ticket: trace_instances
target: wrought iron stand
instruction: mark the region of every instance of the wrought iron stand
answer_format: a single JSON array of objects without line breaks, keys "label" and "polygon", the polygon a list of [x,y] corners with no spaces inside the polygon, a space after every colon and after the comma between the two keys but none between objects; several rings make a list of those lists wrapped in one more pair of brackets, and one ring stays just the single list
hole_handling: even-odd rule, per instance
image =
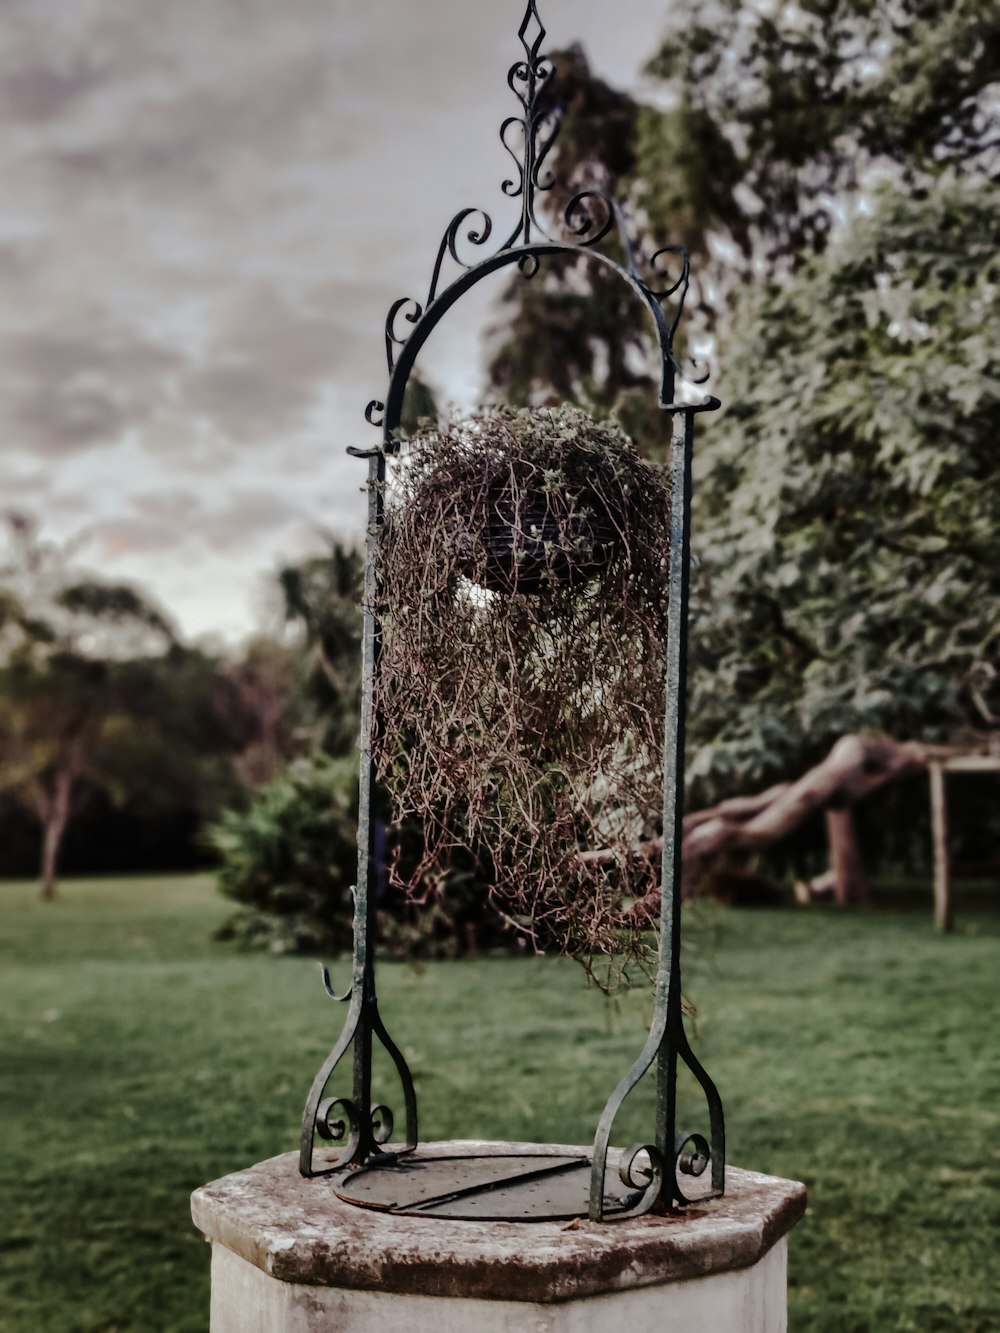
[{"label": "wrought iron stand", "polygon": [[[684,781],[684,717],[690,550],[691,470],[695,417],[720,405],[712,396],[693,403],[675,401],[675,384],[681,373],[672,348],[689,284],[689,256],[679,245],[661,247],[646,259],[633,241],[617,203],[600,189],[583,190],[570,200],[562,216],[563,239],[551,237],[537,219],[535,199],[556,183],[543,166],[558,131],[558,115],[540,110],[539,91],[554,76],[554,64],[540,52],[545,35],[535,0],[529,1],[518,33],[524,53],[507,75],[522,112],[503,121],[499,137],[517,165],[517,178],[503,181],[503,194],[522,202],[518,224],[498,248],[480,262],[465,262],[458,246],[483,247],[493,232],[492,219],[480,209],[464,209],[455,216],[441,239],[426,300],[399,299],[388,312],[385,333],[389,379],[386,400],[369,403],[365,418],[383,432],[380,446],[348,452],[368,460],[369,474],[363,645],[363,686],[358,878],[355,893],[354,958],[351,988],[338,997],[323,970],[328,995],[350,1004],[343,1032],[313,1081],[303,1116],[300,1167],[303,1176],[335,1175],[337,1194],[359,1204],[429,1215],[540,1219],[573,1217],[587,1210],[592,1220],[639,1215],[658,1205],[669,1208],[724,1192],[724,1112],[716,1088],[689,1046],[683,1023],[680,977],[681,849]],[[639,1056],[606,1103],[589,1156],[542,1148],[528,1155],[419,1159],[416,1097],[410,1071],[380,1016],[375,983],[372,892],[376,869],[373,744],[379,721],[373,701],[379,654],[374,558],[383,521],[387,458],[397,453],[404,392],[418,354],[432,330],[459,298],[488,275],[514,264],[528,279],[552,255],[584,257],[613,269],[646,307],[654,323],[661,359],[659,407],[681,421],[673,431],[669,462],[672,492],[664,763],[660,949],[651,1030]],[[622,1153],[615,1172],[609,1170],[609,1145],[616,1116],[627,1096],[655,1064],[656,1122],[651,1141]],[[394,1118],[386,1106],[372,1104],[372,1053],[376,1039],[390,1055],[403,1087],[406,1141],[390,1147]],[[679,1061],[692,1072],[707,1101],[709,1134],[677,1132],[676,1090]],[[353,1043],[352,1097],[327,1095],[330,1079]],[[624,263],[595,248],[612,232],[617,237]],[[323,1142],[338,1151],[335,1160],[319,1155]],[[446,263],[459,270],[449,283],[441,279]],[[690,1183],[708,1173],[695,1190]]]}]

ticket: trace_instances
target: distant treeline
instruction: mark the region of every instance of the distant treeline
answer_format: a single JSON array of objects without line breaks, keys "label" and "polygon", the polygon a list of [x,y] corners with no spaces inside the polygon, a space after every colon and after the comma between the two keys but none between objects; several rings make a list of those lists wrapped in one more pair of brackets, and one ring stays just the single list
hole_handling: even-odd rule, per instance
[{"label": "distant treeline", "polygon": [[[68,827],[62,846],[61,873],[68,876],[150,872],[183,872],[212,867],[217,859],[203,840],[203,812],[189,806],[151,813],[129,805],[116,806],[98,792]],[[35,819],[14,800],[0,794],[0,878],[30,878],[37,875],[42,849],[42,832]]]}]

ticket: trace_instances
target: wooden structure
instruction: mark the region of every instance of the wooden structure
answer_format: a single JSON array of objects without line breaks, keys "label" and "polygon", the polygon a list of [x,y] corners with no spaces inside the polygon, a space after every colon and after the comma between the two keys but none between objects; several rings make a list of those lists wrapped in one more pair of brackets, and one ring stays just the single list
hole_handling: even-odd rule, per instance
[{"label": "wooden structure", "polygon": [[[858,905],[867,901],[867,881],[857,848],[851,817],[852,807],[888,783],[928,772],[930,780],[934,882],[935,922],[939,931],[950,932],[953,922],[945,774],[1000,774],[1000,745],[996,737],[984,738],[978,746],[901,741],[884,736],[858,734],[840,737],[825,759],[794,782],[778,784],[754,796],[730,798],[708,809],[687,814],[684,819],[683,856],[685,878],[691,892],[718,857],[733,853],[753,854],[784,839],[809,816],[821,811],[826,819],[832,865],[825,874],[796,885],[796,899],[808,904],[818,892],[831,893],[837,903]],[[656,855],[662,847],[662,839],[651,839],[636,848],[638,855]],[[581,853],[585,860],[608,860],[613,854],[602,848]],[[640,899],[634,910],[652,921],[655,904]]]},{"label": "wooden structure", "polygon": [[935,926],[940,932],[951,932],[954,923],[951,866],[948,850],[948,816],[945,774],[993,773],[1000,775],[1000,753],[965,753],[942,759],[931,760],[928,765],[931,804],[934,874],[934,904]]}]

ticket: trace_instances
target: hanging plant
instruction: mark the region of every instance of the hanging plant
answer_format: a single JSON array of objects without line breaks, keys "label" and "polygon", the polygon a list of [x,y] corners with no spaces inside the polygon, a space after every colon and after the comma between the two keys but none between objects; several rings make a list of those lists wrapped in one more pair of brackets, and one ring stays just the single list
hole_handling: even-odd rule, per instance
[{"label": "hanging plant", "polygon": [[[492,409],[416,435],[393,473],[377,567],[382,633],[377,699],[381,724],[374,756],[398,825],[415,818],[424,830],[423,856],[394,877],[412,896],[426,898],[443,882],[456,847],[474,852],[493,903],[536,947],[557,946],[587,962],[598,955],[640,959],[646,950],[641,933],[630,926],[629,904],[649,891],[655,869],[632,853],[639,840],[660,827],[669,508],[667,481],[614,424],[598,424],[579,409]],[[579,855],[593,846],[613,853],[594,866]]]}]

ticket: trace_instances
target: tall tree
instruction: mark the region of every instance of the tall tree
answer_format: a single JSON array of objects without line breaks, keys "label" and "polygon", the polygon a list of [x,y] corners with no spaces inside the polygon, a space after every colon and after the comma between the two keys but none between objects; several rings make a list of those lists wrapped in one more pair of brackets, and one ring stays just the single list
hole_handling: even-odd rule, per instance
[{"label": "tall tree", "polygon": [[695,602],[691,717],[696,753],[691,771],[707,799],[726,794],[734,782],[760,786],[822,756],[841,733],[876,729],[898,738],[942,739],[961,728],[987,730],[1000,725],[1000,451],[1000,252],[995,241],[1000,189],[969,181],[916,199],[889,193],[873,212],[787,283],[769,285],[743,304],[729,341],[724,386],[728,406],[699,462],[696,551],[701,563]]},{"label": "tall tree", "polygon": [[213,661],[181,647],[164,615],[133,588],[92,579],[73,566],[67,550],[39,540],[31,523],[17,517],[8,524],[8,547],[0,568],[0,787],[36,818],[42,834],[40,877],[43,898],[54,898],[61,849],[69,822],[97,791],[119,803],[142,801],[154,806],[178,798],[197,806],[231,783],[225,751],[237,744],[217,695],[225,686]]},{"label": "tall tree", "polygon": [[305,688],[312,708],[313,728],[319,747],[330,755],[348,754],[356,745],[360,720],[361,603],[363,578],[363,555],[359,550],[334,541],[328,553],[282,569],[278,575],[288,622],[301,630],[307,659]]}]

